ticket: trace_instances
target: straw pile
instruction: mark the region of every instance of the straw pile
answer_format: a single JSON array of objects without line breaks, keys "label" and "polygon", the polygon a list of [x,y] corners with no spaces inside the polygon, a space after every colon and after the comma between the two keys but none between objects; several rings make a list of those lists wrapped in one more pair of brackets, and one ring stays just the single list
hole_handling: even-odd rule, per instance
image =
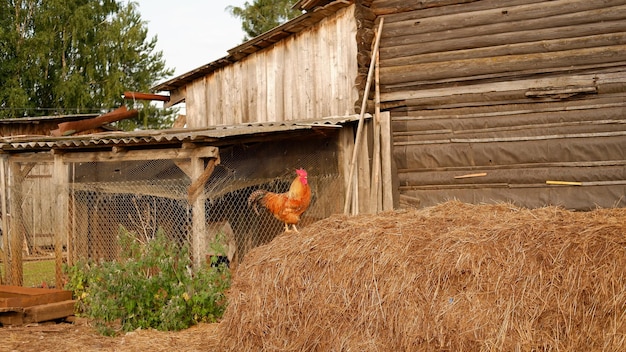
[{"label": "straw pile", "polygon": [[283,234],[267,245],[252,250],[238,269],[229,296],[229,307],[218,329],[218,338],[226,351],[410,351],[593,350],[615,351],[626,350],[626,209],[607,209],[581,213],[554,207],[529,210],[506,204],[480,206],[448,202],[431,208],[353,217],[335,216],[308,226],[299,234]]}]

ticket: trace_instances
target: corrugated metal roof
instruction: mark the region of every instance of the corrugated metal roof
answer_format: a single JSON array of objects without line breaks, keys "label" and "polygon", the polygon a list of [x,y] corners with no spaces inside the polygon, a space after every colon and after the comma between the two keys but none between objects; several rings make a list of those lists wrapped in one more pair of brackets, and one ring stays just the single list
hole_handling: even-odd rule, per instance
[{"label": "corrugated metal roof", "polygon": [[326,1],[315,1],[316,6],[324,4],[325,6],[318,7],[313,10],[295,18],[267,32],[229,50],[228,55],[224,57],[166,81],[151,88],[152,91],[173,91],[195,80],[223,67],[230,65],[253,53],[268,47],[283,39],[310,27],[340,9],[350,5],[354,0],[339,0],[329,3]]},{"label": "corrugated metal roof", "polygon": [[50,136],[13,136],[0,138],[0,150],[7,152],[26,152],[56,149],[82,149],[103,148],[117,146],[140,146],[178,144],[185,142],[200,143],[210,143],[214,145],[222,144],[234,139],[239,140],[262,135],[309,130],[320,128],[341,128],[342,125],[360,120],[358,115],[350,115],[348,116],[323,118],[318,120],[307,120],[257,123],[217,126],[207,128],[195,129],[146,130],[130,132],[107,132],[75,136],[56,137]]}]

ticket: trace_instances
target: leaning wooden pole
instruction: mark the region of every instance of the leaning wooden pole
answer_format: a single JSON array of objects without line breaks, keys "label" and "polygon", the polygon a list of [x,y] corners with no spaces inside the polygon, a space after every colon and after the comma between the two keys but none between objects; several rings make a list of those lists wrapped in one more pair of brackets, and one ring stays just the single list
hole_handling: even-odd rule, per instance
[{"label": "leaning wooden pole", "polygon": [[369,68],[364,92],[361,107],[360,115],[356,135],[352,158],[350,164],[350,169],[346,191],[346,195],[344,205],[344,214],[349,214],[352,194],[352,183],[356,161],[362,136],[364,117],[372,78],[375,66],[375,62],[378,52],[384,19],[381,17],[376,35],[374,47],[372,51],[372,55]]}]

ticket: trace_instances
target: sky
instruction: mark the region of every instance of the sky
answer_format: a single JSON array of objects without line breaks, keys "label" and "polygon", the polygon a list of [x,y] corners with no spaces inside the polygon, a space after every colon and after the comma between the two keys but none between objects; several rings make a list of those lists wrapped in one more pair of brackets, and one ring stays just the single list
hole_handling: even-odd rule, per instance
[{"label": "sky", "polygon": [[175,69],[174,77],[226,56],[228,50],[241,44],[244,36],[239,18],[234,17],[225,8],[230,5],[242,7],[246,0],[132,0],[138,4],[138,11],[143,19],[147,24],[149,38],[157,36],[156,50],[162,51],[167,67]]}]

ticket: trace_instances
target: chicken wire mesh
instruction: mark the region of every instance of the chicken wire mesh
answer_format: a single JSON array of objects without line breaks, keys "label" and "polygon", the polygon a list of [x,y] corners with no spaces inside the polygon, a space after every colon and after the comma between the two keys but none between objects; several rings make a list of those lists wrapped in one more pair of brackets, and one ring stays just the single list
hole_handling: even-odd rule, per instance
[{"label": "chicken wire mesh", "polygon": [[[193,246],[194,237],[192,233],[193,205],[187,198],[191,180],[184,172],[179,160],[151,160],[148,153],[144,161],[69,163],[69,201],[67,234],[63,239],[63,256],[71,263],[81,259],[113,260],[120,252],[118,237],[122,232],[131,234],[141,241],[148,241],[160,231],[170,240],[179,244]],[[308,180],[312,190],[312,201],[306,212],[302,215],[298,228],[302,228],[316,221],[341,211],[344,202],[338,194],[343,188],[343,176],[340,175],[335,144],[324,139],[289,149],[275,142],[221,147],[220,160],[204,187],[205,244],[221,239],[226,249],[225,255],[231,263],[239,263],[251,249],[266,243],[284,231],[284,224],[263,209],[257,215],[248,204],[247,198],[254,190],[261,189],[277,193],[286,192],[295,176],[295,170],[302,167],[308,171]],[[51,163],[40,163],[26,174],[20,187],[11,187],[9,195],[18,201],[10,204],[19,209],[8,213],[21,214],[24,226],[24,242],[30,253],[54,252],[55,200]],[[214,254],[211,248],[205,248],[208,255]]]}]

